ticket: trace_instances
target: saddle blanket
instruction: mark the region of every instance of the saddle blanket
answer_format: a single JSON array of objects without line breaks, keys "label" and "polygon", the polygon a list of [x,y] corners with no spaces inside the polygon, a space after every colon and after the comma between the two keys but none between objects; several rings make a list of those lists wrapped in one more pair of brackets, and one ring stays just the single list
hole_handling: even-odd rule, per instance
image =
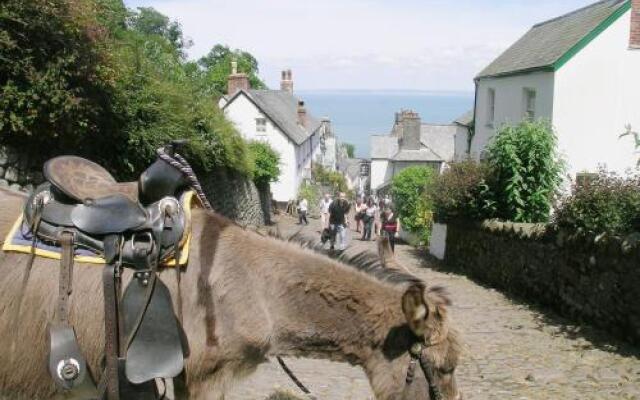
[{"label": "saddle blanket", "polygon": [[[33,234],[27,224],[23,222],[23,214],[21,213],[12,227],[5,239],[2,246],[2,251],[15,252],[31,254],[33,241]],[[185,213],[186,225],[185,235],[181,243],[180,265],[184,265],[188,262],[189,254],[189,247],[191,239],[191,210],[194,202],[197,198],[193,191],[187,191],[181,196],[180,201]],[[40,241],[36,238],[35,250],[35,254],[41,257],[60,260],[61,256],[61,247]],[[75,252],[74,260],[79,263],[96,264],[105,264],[105,259],[100,255],[86,249],[76,247]],[[175,266],[175,259],[171,259],[163,261],[163,266]]]}]

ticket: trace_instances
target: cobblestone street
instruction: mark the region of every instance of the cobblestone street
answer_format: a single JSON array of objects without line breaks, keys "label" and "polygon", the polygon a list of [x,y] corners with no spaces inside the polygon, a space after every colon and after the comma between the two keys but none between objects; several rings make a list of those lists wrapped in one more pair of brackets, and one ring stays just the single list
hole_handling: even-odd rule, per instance
[{"label": "cobblestone street", "polygon": [[[463,276],[440,272],[417,251],[407,245],[399,245],[396,249],[397,260],[431,285],[441,285],[448,288],[454,303],[451,309],[455,326],[462,332],[468,349],[456,374],[466,399],[640,399],[640,349],[633,349],[589,328],[579,328],[547,311],[541,312],[510,299],[496,291],[479,285]],[[335,400],[346,399],[360,400],[373,398],[364,373],[358,368],[333,362],[302,359],[287,360],[290,367],[318,398]],[[227,400],[264,399],[278,388],[298,393],[296,388],[274,361],[261,366],[255,374],[242,383],[227,396]],[[278,228],[285,237],[300,228],[284,217]],[[362,242],[354,239],[350,245],[375,250],[374,242]],[[312,220],[310,227],[304,228],[313,233],[317,230],[318,221]]]}]

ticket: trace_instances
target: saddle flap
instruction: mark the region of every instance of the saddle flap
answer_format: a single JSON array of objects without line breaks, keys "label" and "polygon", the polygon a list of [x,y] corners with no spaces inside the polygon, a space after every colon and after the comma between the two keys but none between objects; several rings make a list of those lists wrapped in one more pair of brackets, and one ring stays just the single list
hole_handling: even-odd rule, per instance
[{"label": "saddle flap", "polygon": [[141,227],[147,221],[147,215],[144,209],[138,204],[132,201],[120,193],[109,196],[87,201],[83,204],[76,206],[71,213],[71,219],[74,225],[81,230],[90,234],[101,235],[112,233],[120,233]]},{"label": "saddle flap", "polygon": [[69,390],[73,389],[75,393],[81,393],[86,394],[86,398],[95,398],[98,394],[97,389],[89,371],[84,358],[81,353],[73,327],[64,324],[50,327],[49,331],[50,349],[48,368],[51,376],[57,385],[64,389]]},{"label": "saddle flap", "polygon": [[[184,356],[181,332],[177,318],[174,312],[169,290],[160,279],[156,279],[155,288],[148,307],[136,334],[127,352],[126,357],[125,371],[127,379],[135,385],[156,378],[173,378],[180,374],[184,367]],[[141,284],[138,279],[133,279],[126,289],[122,300],[124,315],[125,336],[128,337],[136,322],[140,311],[144,307],[146,287]]]}]

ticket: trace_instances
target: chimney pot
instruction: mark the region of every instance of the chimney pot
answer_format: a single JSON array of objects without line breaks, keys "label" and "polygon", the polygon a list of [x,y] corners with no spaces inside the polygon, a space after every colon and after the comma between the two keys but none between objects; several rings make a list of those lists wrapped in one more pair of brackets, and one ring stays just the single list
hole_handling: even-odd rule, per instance
[{"label": "chimney pot", "polygon": [[421,120],[419,114],[410,110],[403,110],[401,114],[401,136],[400,145],[401,149],[410,150],[420,150],[421,146],[420,138],[421,134]]},{"label": "chimney pot", "polygon": [[281,76],[282,76],[281,83],[281,89],[282,91],[286,91],[292,94],[293,94],[293,86],[292,73],[290,69],[286,70],[283,70]]},{"label": "chimney pot", "polygon": [[630,41],[629,45],[630,49],[640,49],[640,0],[631,0],[631,20],[630,37]]}]

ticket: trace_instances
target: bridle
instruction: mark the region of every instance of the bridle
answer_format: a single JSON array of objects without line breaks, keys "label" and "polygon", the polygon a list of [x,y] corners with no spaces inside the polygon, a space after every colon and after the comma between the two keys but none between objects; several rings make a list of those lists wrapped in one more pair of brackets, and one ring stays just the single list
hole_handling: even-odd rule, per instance
[{"label": "bridle", "polygon": [[419,363],[425,377],[429,390],[429,395],[431,400],[442,400],[443,398],[442,394],[439,388],[435,385],[434,370],[432,363],[430,363],[424,353],[425,348],[433,346],[433,343],[425,344],[416,341],[409,350],[410,357],[411,357],[407,371],[406,382],[407,386],[411,384],[415,377],[415,371],[416,363]]},{"label": "bridle", "polygon": [[[419,363],[426,380],[429,392],[430,400],[443,400],[443,394],[435,383],[434,370],[434,366],[428,360],[424,353],[427,348],[436,345],[437,343],[415,341],[408,351],[410,355],[410,360],[407,372],[406,381],[406,386],[412,385],[415,375],[415,368],[417,363]],[[296,376],[284,362],[281,357],[277,357],[278,362],[284,371],[302,392],[311,400],[317,399],[310,391]]]}]

